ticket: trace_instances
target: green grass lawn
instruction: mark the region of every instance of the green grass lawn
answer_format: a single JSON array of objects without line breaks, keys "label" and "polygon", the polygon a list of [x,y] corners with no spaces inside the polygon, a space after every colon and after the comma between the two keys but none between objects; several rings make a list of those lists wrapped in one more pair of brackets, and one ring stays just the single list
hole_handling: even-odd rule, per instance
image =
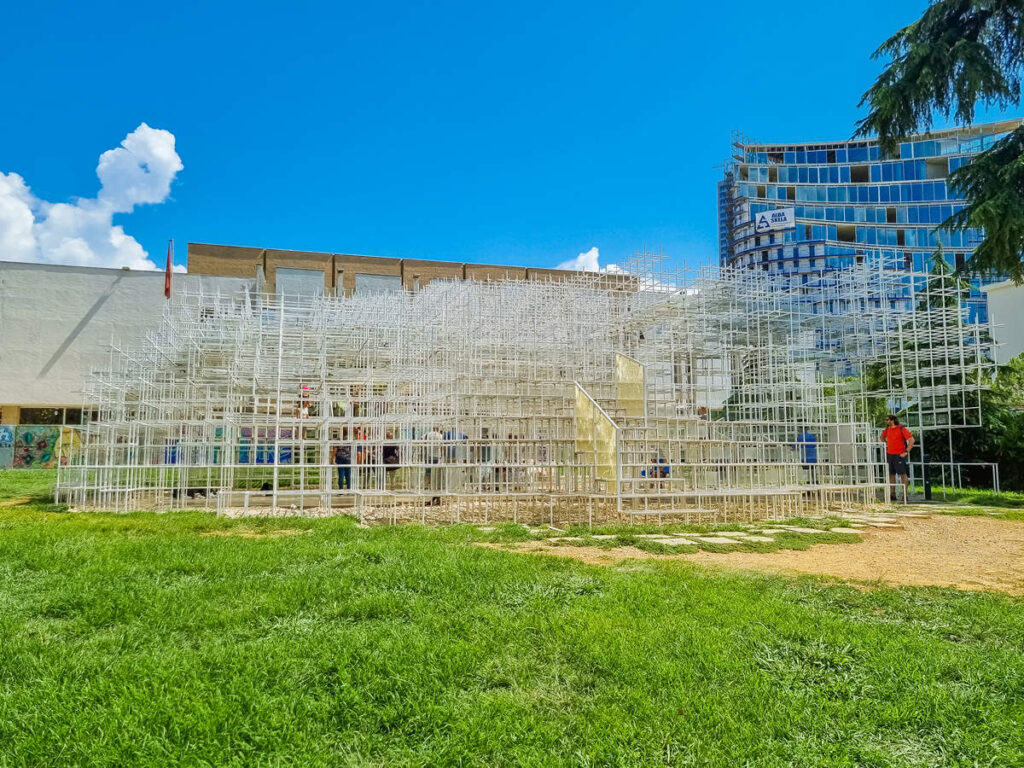
[{"label": "green grass lawn", "polygon": [[[1024,493],[1009,491],[995,491],[988,489],[969,489],[943,488],[939,486],[933,486],[933,501],[949,504],[1009,509],[1024,512]],[[910,488],[912,494],[922,495],[924,490],[922,485],[917,485]]]},{"label": "green grass lawn", "polygon": [[811,578],[792,579],[719,572],[676,562],[632,561],[610,569],[558,558],[518,555],[475,546],[480,532],[465,526],[434,529],[412,526],[360,529],[348,518],[224,521],[205,514],[68,514],[44,502],[42,481],[0,472],[0,496],[36,495],[28,504],[0,508],[0,765],[598,766],[1011,766],[1024,765],[1024,601],[991,594],[917,588],[864,590]]}]

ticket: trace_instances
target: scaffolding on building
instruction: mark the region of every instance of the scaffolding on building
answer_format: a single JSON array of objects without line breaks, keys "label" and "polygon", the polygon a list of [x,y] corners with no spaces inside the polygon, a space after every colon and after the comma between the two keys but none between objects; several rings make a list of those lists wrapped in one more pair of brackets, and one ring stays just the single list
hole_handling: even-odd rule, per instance
[{"label": "scaffolding on building", "polygon": [[[140,343],[112,348],[109,367],[91,377],[78,457],[58,472],[57,497],[75,507],[117,510],[207,508],[224,515],[354,514],[364,521],[583,523],[658,521],[716,522],[818,515],[873,503],[886,485],[874,417],[878,409],[916,412],[927,429],[980,423],[980,393],[990,366],[985,335],[964,323],[959,285],[873,264],[823,275],[813,284],[793,285],[744,270],[678,270],[657,254],[640,253],[613,274],[573,273],[554,281],[432,281],[417,291],[348,296],[272,296],[260,279],[239,294],[184,292],[169,304],[161,325]],[[909,294],[917,311],[887,296]]]}]

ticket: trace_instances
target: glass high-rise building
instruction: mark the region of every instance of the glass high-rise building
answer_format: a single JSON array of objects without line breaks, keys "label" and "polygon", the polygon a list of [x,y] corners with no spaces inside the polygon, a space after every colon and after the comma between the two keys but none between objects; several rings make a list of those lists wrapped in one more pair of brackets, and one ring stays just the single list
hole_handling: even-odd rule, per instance
[{"label": "glass high-rise building", "polygon": [[[724,266],[759,270],[805,282],[816,273],[842,268],[864,260],[880,260],[899,268],[927,271],[931,257],[940,245],[950,266],[960,267],[983,237],[979,230],[948,233],[934,228],[964,206],[945,182],[949,174],[1024,122],[1013,120],[943,130],[912,138],[900,144],[898,156],[883,157],[877,144],[870,140],[766,144],[734,135],[733,155],[718,186],[720,264]],[[969,305],[970,321],[986,322],[985,300],[975,279]]]}]

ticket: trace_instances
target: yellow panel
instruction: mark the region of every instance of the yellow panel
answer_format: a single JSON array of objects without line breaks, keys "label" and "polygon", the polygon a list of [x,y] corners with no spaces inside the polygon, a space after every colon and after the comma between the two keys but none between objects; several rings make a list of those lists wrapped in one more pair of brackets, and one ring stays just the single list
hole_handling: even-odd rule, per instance
[{"label": "yellow panel", "polygon": [[604,414],[598,413],[595,418],[594,426],[597,448],[597,477],[613,482],[617,481],[617,440],[615,426]]},{"label": "yellow panel", "polygon": [[81,447],[81,443],[78,431],[70,427],[62,427],[59,445],[59,460],[62,465],[67,465],[75,462],[80,454]]},{"label": "yellow panel", "polygon": [[576,423],[576,450],[583,455],[583,463],[595,466],[597,478],[608,481],[611,493],[617,491],[617,469],[618,451],[616,426],[593,401],[581,387],[577,386],[575,403]]},{"label": "yellow panel", "polygon": [[628,418],[644,418],[644,369],[641,364],[620,354],[616,354],[616,368],[617,402],[618,406]]}]

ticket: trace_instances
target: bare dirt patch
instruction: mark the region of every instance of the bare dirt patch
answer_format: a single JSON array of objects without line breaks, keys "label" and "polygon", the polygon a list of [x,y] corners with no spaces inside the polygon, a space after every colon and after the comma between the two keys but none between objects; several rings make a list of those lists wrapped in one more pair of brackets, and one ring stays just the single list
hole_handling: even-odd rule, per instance
[{"label": "bare dirt patch", "polygon": [[277,529],[263,532],[248,530],[226,530],[206,531],[199,535],[206,537],[236,537],[252,539],[278,538],[286,536],[309,533],[309,530],[293,529]]},{"label": "bare dirt patch", "polygon": [[1024,596],[1024,523],[981,517],[965,517],[939,514],[930,518],[902,519],[903,528],[892,529],[870,528],[862,530],[863,541],[857,544],[817,544],[805,551],[785,550],[768,553],[741,552],[656,555],[631,547],[604,549],[595,547],[553,546],[542,541],[533,541],[505,547],[517,551],[564,556],[599,565],[613,565],[625,559],[679,560],[739,570],[825,575],[858,582],[947,587],[968,590],[991,590]]}]

